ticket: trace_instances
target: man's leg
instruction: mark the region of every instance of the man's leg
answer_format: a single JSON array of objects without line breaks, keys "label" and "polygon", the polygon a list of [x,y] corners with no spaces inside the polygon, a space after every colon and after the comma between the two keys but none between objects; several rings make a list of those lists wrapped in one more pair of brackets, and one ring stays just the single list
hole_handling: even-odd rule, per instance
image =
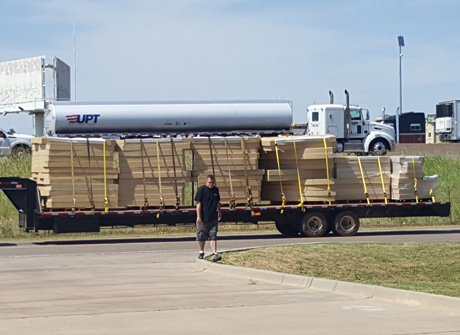
[{"label": "man's leg", "polygon": [[[201,251],[205,252],[204,251],[205,245],[205,241],[198,241],[200,250]],[[212,246],[212,241],[211,243],[211,248]]]},{"label": "man's leg", "polygon": [[211,249],[213,253],[216,253],[217,247],[217,240],[211,240],[210,243]]}]

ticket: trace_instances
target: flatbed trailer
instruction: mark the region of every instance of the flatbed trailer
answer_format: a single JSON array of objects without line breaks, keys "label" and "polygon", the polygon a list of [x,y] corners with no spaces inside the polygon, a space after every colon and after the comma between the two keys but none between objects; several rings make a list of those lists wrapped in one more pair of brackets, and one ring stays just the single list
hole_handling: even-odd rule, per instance
[{"label": "flatbed trailer", "polygon": [[[352,236],[358,232],[361,218],[424,217],[435,216],[446,217],[450,215],[450,202],[417,201],[413,202],[314,204],[306,204],[299,206],[295,204],[281,205],[256,205],[248,207],[222,207],[222,222],[245,223],[274,222],[279,232],[287,236],[294,236],[299,234],[310,237],[320,237],[332,231],[337,235],[344,236]],[[56,211],[45,211],[41,208],[39,190],[35,181],[26,178],[14,177],[0,177],[0,188],[19,212],[19,226],[28,232],[37,232],[41,230],[52,230],[56,233],[89,232],[99,232],[101,227],[121,227],[141,225],[161,225],[195,224],[196,220],[196,207],[187,207],[140,210],[132,209],[120,209],[77,211],[68,210]]]}]

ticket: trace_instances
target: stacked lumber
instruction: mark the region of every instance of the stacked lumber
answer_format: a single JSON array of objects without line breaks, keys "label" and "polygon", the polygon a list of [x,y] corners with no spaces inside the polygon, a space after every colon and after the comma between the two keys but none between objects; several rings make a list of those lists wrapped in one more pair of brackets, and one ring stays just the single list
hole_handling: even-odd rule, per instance
[{"label": "stacked lumber", "polygon": [[[417,195],[419,199],[431,199],[431,191],[435,192],[437,185],[437,175],[433,176],[425,176],[424,171],[424,157],[418,156],[396,156],[391,158],[392,170],[391,195],[391,200],[415,200]],[[415,191],[415,181],[416,182],[417,194]]]},{"label": "stacked lumber", "polygon": [[260,202],[260,194],[264,170],[259,168],[259,158],[260,138],[254,137],[243,137],[234,136],[230,137],[197,137],[193,139],[192,147],[194,151],[193,164],[193,177],[197,180],[198,186],[206,184],[206,176],[211,174],[216,177],[216,184],[220,191],[221,201],[222,205],[228,205],[232,198],[232,190],[235,204],[247,204],[248,200],[248,187],[250,188],[253,202]]},{"label": "stacked lumber", "polygon": [[376,201],[383,201],[385,198],[385,194],[389,195],[390,191],[391,169],[390,157],[376,157],[372,156],[358,157],[353,156],[347,157],[341,157],[337,156],[335,159],[336,170],[335,187],[337,201],[343,201],[348,200],[352,201],[367,200],[365,192],[367,190],[369,200]]},{"label": "stacked lumber", "polygon": [[[262,138],[262,153],[259,163],[260,167],[266,169],[266,173],[263,180],[262,187],[262,200],[274,201],[278,202],[282,200],[282,194],[284,194],[287,202],[291,202],[300,201],[302,192],[303,200],[307,202],[319,202],[334,201],[335,197],[334,184],[331,179],[333,175],[333,149],[336,145],[336,140],[335,136],[329,135],[324,136],[308,136],[278,137]],[[276,153],[276,148],[278,148],[278,159]]]},{"label": "stacked lumber", "polygon": [[[105,205],[105,194],[107,194],[108,207],[118,207],[118,194],[116,182],[118,175],[118,170],[114,165],[114,156],[115,142],[98,139],[73,139],[51,138],[33,138],[32,143],[32,179],[36,181],[42,198],[42,206],[49,209],[103,209]],[[104,171],[104,155],[105,157],[105,174]]]},{"label": "stacked lumber", "polygon": [[164,138],[160,139],[130,139],[117,141],[117,147],[119,159],[119,205],[125,207],[135,207],[142,208],[152,206],[154,207],[184,205],[186,200],[184,191],[187,183],[191,183],[191,170],[187,169],[186,156],[191,148],[191,140],[183,138]]}]

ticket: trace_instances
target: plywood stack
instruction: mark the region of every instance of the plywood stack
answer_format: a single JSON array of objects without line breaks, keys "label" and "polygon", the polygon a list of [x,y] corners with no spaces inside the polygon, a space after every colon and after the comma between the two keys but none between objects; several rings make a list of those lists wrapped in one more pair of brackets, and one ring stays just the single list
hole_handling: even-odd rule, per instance
[{"label": "plywood stack", "polygon": [[130,139],[117,141],[117,148],[119,152],[119,164],[120,168],[119,181],[119,206],[142,208],[146,205],[152,207],[185,205],[185,199],[184,190],[187,183],[191,182],[191,172],[186,163],[186,154],[191,150],[191,139],[179,138],[164,138],[160,139]]},{"label": "plywood stack", "polygon": [[392,200],[416,200],[415,185],[415,178],[417,182],[417,194],[419,199],[431,199],[431,191],[435,193],[437,185],[437,176],[425,176],[424,169],[424,157],[418,156],[395,156],[391,158],[392,170],[391,195]]},{"label": "plywood stack", "polygon": [[[334,184],[331,179],[333,175],[333,149],[336,145],[336,140],[335,136],[328,135],[324,136],[306,136],[262,138],[262,155],[259,161],[259,166],[267,170],[262,185],[262,200],[266,200],[278,202],[282,200],[282,193],[284,193],[287,202],[294,202],[300,200],[300,193],[301,191],[305,202],[319,202],[334,201],[335,197]],[[278,160],[276,156],[276,145],[278,148]],[[301,185],[299,190],[299,176]],[[280,169],[278,169],[278,162],[279,161]]]},{"label": "plywood stack", "polygon": [[194,138],[192,146],[194,151],[193,166],[193,176],[198,182],[198,186],[203,185],[206,181],[206,176],[210,174],[215,175],[220,193],[222,205],[229,205],[232,193],[236,204],[246,204],[248,200],[247,197],[248,186],[251,190],[253,202],[259,202],[262,181],[264,170],[259,168],[258,160],[259,156],[260,138],[254,137],[234,137],[225,137]]},{"label": "plywood stack", "polygon": [[[105,195],[107,193],[108,207],[118,207],[118,195],[116,181],[118,177],[118,170],[114,165],[114,156],[115,141],[105,141],[105,151],[104,147],[104,140],[98,139],[71,139],[49,138],[35,138],[31,141],[33,145],[32,158],[32,177],[37,183],[42,199],[42,206],[51,209],[103,209],[105,205]],[[105,156],[105,178],[104,175],[104,154]]]},{"label": "plywood stack", "polygon": [[389,200],[391,173],[390,157],[372,157],[374,156],[358,157],[353,156],[347,157],[335,157],[336,171],[335,188],[337,201],[343,201],[348,200],[353,201],[368,200],[364,190],[367,190],[370,201],[384,201],[386,193]]}]

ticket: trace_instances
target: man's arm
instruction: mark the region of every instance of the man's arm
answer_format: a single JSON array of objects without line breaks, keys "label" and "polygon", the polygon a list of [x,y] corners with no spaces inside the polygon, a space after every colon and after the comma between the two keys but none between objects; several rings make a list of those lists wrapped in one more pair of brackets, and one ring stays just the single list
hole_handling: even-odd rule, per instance
[{"label": "man's arm", "polygon": [[218,217],[218,221],[221,221],[222,217],[221,207],[221,203],[220,200],[217,204]]},{"label": "man's arm", "polygon": [[196,222],[197,224],[201,224],[202,222],[201,213],[201,209],[202,205],[201,202],[197,202],[196,207],[197,216],[197,220]]}]

